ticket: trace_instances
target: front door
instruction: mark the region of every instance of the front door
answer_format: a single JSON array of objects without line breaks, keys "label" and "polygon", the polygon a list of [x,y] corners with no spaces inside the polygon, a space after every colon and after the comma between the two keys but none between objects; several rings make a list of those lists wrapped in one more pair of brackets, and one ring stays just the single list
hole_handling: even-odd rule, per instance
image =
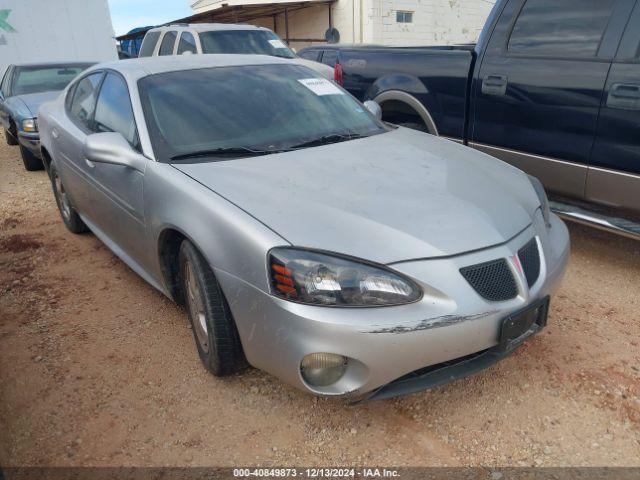
[{"label": "front door", "polygon": [[612,58],[616,50],[624,23],[620,23],[625,9],[628,17],[633,0],[515,0],[507,3],[491,36],[478,73],[474,81],[475,109],[472,113],[471,144],[538,177],[549,190],[572,197],[583,198],[590,154],[595,135],[601,97]]},{"label": "front door", "polygon": [[[127,255],[135,259],[145,258],[147,253],[144,248],[146,231],[145,227],[143,186],[144,174],[129,167],[110,164],[89,162],[96,195],[93,208],[95,225],[116,245],[109,245],[115,250],[120,249]],[[92,124],[92,130],[97,133],[104,132],[116,132],[121,134],[134,149],[140,150],[136,125],[126,82],[118,73],[108,71],[99,92]]]},{"label": "front door", "polygon": [[640,137],[638,133],[640,129],[640,4],[638,2],[630,18],[615,59],[611,67],[603,96],[596,137],[592,152],[586,190],[586,198],[591,201],[640,212]]}]

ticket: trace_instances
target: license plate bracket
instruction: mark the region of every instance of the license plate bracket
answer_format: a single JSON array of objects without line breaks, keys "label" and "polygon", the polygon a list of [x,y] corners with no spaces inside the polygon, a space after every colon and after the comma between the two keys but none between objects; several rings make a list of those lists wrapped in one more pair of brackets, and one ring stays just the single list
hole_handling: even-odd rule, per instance
[{"label": "license plate bracket", "polygon": [[505,352],[513,350],[531,336],[535,334],[546,326],[549,306],[549,297],[545,297],[521,310],[510,315],[502,321],[500,336],[500,349]]}]

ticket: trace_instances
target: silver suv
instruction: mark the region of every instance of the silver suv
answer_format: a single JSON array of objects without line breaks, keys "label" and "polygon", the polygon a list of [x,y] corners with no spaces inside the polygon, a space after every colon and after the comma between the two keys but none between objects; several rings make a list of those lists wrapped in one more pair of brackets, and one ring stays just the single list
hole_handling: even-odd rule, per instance
[{"label": "silver suv", "polygon": [[174,24],[150,29],[145,36],[138,57],[192,54],[259,54],[291,59],[295,59],[300,63],[314,70],[324,77],[333,80],[334,72],[331,67],[298,57],[274,32],[267,28],[250,25],[205,23],[201,24]]}]

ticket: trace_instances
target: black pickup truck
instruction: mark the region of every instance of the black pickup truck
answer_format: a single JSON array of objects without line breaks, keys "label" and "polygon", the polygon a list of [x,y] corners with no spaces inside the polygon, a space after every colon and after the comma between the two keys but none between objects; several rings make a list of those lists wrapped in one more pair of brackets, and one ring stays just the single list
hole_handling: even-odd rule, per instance
[{"label": "black pickup truck", "polygon": [[541,179],[552,195],[554,209],[568,218],[636,237],[640,236],[640,54],[640,0],[497,0],[476,45],[441,47],[396,47],[320,45],[301,50],[300,56],[335,66],[337,78],[359,100],[374,100],[381,105],[384,120],[422,130],[460,142],[504,160]]}]

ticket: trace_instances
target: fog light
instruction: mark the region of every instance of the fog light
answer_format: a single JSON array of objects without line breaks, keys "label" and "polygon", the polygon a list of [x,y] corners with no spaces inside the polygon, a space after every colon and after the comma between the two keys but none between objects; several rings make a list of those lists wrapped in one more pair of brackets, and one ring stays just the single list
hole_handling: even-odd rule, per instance
[{"label": "fog light", "polygon": [[318,387],[331,385],[339,380],[345,372],[348,361],[347,357],[340,355],[328,353],[314,353],[304,357],[300,367],[303,378],[309,385]]}]

